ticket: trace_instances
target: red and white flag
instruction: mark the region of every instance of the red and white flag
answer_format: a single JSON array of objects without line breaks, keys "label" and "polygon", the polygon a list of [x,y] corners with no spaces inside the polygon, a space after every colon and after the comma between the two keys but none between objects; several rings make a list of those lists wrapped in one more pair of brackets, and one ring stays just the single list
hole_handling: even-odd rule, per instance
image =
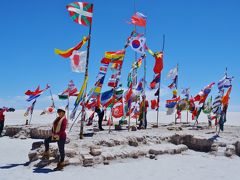
[{"label": "red and white flag", "polygon": [[71,61],[71,65],[72,69],[73,72],[84,73],[86,68],[86,67],[87,51],[73,51],[73,53],[70,57]]}]

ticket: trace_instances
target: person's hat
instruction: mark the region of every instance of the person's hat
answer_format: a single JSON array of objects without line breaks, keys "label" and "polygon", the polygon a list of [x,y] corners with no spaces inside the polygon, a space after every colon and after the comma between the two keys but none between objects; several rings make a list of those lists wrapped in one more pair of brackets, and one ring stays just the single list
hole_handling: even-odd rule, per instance
[{"label": "person's hat", "polygon": [[58,112],[65,112],[65,110],[66,112],[65,107],[62,107],[62,106],[58,108],[57,111]]}]

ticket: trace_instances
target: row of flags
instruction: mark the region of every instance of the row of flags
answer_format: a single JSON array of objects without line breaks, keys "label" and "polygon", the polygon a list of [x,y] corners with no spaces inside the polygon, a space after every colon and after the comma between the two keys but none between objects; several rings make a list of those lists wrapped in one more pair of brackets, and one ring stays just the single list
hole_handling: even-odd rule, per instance
[{"label": "row of flags", "polygon": [[[63,91],[59,96],[60,99],[68,99],[72,96],[77,96],[76,100],[74,104],[74,109],[71,114],[71,119],[73,119],[79,105],[85,106],[90,109],[101,104],[104,108],[112,107],[112,115],[117,118],[128,115],[132,113],[135,115],[139,113],[139,108],[137,104],[138,98],[140,95],[144,94],[144,90],[143,86],[145,83],[143,78],[137,82],[137,70],[141,65],[144,58],[146,58],[146,51],[154,57],[155,63],[153,68],[154,76],[149,85],[150,89],[157,89],[154,95],[158,98],[151,100],[151,109],[158,109],[160,100],[159,94],[160,90],[161,73],[163,68],[163,52],[154,52],[147,46],[145,36],[134,31],[128,38],[124,49],[117,51],[111,51],[105,52],[105,54],[101,61],[101,65],[93,88],[89,92],[87,95],[86,88],[88,80],[88,76],[85,76],[82,86],[79,93],[72,80],[69,83],[68,88]],[[232,77],[225,75],[218,83],[219,94],[212,101],[212,97],[207,100],[212,88],[215,83],[211,83],[203,89],[195,96],[190,98],[190,88],[183,89],[181,93],[185,96],[182,100],[178,94],[178,66],[169,71],[167,76],[171,81],[168,88],[172,90],[172,98],[166,101],[167,114],[173,114],[177,108],[177,119],[181,117],[181,111],[188,110],[192,113],[192,118],[196,120],[201,112],[202,111],[207,114],[211,113],[216,114],[226,113],[229,101],[229,97],[232,89]],[[66,50],[55,49],[55,53],[64,58],[69,58],[71,63],[72,71],[82,73],[86,72],[88,51],[79,51],[86,43],[90,41],[90,33],[89,36],[85,37],[75,46]],[[75,2],[66,6],[73,21],[82,25],[91,27],[93,12],[93,3]],[[133,64],[128,76],[128,88],[125,93],[120,87],[121,86],[119,82],[124,58],[125,56],[125,51],[128,46],[135,52],[140,55],[140,58],[136,59]],[[28,109],[28,112],[32,113],[37,98],[50,87],[47,87],[41,91],[39,86],[35,91],[27,91],[25,94],[29,96],[27,101],[35,100]],[[130,24],[146,27],[146,16],[140,12],[136,12],[131,18]],[[109,65],[112,72],[112,74],[108,82],[110,89],[102,93],[102,88]],[[45,110],[43,114],[54,111],[54,101],[51,106]],[[226,94],[223,93],[226,88],[227,90]],[[86,101],[84,100],[86,96]]]}]

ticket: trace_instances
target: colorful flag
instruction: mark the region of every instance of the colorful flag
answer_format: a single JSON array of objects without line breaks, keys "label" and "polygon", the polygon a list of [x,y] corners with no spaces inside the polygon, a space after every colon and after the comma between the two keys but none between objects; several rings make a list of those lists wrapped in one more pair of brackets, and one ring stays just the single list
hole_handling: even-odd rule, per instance
[{"label": "colorful flag", "polygon": [[131,37],[129,40],[129,44],[132,49],[136,52],[140,53],[141,54],[145,54],[145,47],[146,39],[145,37],[141,37],[137,36],[135,37]]},{"label": "colorful flag", "polygon": [[106,102],[109,102],[109,99],[110,101],[113,96],[113,89],[110,90],[106,91],[102,93],[101,94],[101,103],[103,106],[108,103]]},{"label": "colorful flag", "polygon": [[123,103],[119,102],[121,103],[117,103],[113,106],[112,111],[112,116],[115,118],[122,118],[120,117],[124,116],[123,105]]},{"label": "colorful flag", "polygon": [[215,114],[220,114],[222,102],[222,95],[220,94],[218,94],[214,99],[212,107],[212,113]]},{"label": "colorful flag", "polygon": [[202,90],[194,97],[194,101],[198,101],[200,103],[198,104],[204,103],[208,95],[211,91],[212,88],[215,83],[214,82],[212,83],[207,86]]},{"label": "colorful flag", "polygon": [[159,52],[153,53],[152,49],[151,51],[145,44],[145,48],[155,59],[155,64],[153,70],[155,74],[157,74],[161,73],[161,72],[163,68],[163,52]]},{"label": "colorful flag", "polygon": [[75,22],[79,24],[81,24],[85,26],[90,26],[92,22],[93,10],[93,4],[84,2],[74,2],[67,5],[67,9],[69,12],[70,16],[73,20]]},{"label": "colorful flag", "polygon": [[118,70],[117,69],[113,75],[111,75],[111,76],[108,83],[108,86],[114,88],[118,86],[118,84],[121,72],[121,69]]},{"label": "colorful flag", "polygon": [[173,88],[177,88],[178,75],[176,75],[174,79],[173,78],[173,82],[168,86],[168,88],[173,89]]},{"label": "colorful flag", "polygon": [[157,88],[157,84],[160,83],[160,76],[162,75],[158,74],[154,77],[154,78],[150,84],[150,88],[153,89]]},{"label": "colorful flag", "polygon": [[75,86],[74,82],[71,80],[70,82],[69,80],[68,88],[62,92],[62,93],[58,95],[59,99],[64,100],[68,99],[68,97],[73,96],[78,96],[77,89]]},{"label": "colorful flag", "polygon": [[218,83],[218,89],[221,90],[225,88],[228,88],[232,86],[232,81],[234,77],[228,77],[226,74]]},{"label": "colorful flag", "polygon": [[35,91],[27,90],[25,93],[25,95],[29,96],[27,100],[25,100],[29,102],[37,98],[45,91],[49,88],[51,87],[47,84],[45,89],[41,90],[40,89],[39,85]]},{"label": "colorful flag", "polygon": [[141,68],[140,67],[142,64],[142,62],[145,57],[145,55],[143,55],[138,59],[136,59],[138,60],[134,62],[132,66],[133,69],[137,68]]},{"label": "colorful flag", "polygon": [[62,50],[57,49],[53,50],[55,51],[55,54],[59,55],[65,58],[69,58],[73,53],[73,51],[79,50],[89,39],[89,37],[83,37],[82,41],[76,45],[76,46],[64,51]]},{"label": "colorful flag", "polygon": [[155,58],[155,64],[153,70],[155,74],[157,74],[161,73],[161,72],[163,68],[163,53],[161,52],[157,53],[156,52],[154,56]]},{"label": "colorful flag", "polygon": [[166,108],[174,108],[179,100],[180,100],[180,96],[176,97],[178,98],[169,99],[171,100],[166,100]]},{"label": "colorful flag", "polygon": [[71,62],[71,67],[73,72],[84,73],[86,68],[86,67],[87,51],[81,51],[83,52],[77,51],[73,51],[72,55],[70,56]]},{"label": "colorful flag", "polygon": [[145,79],[141,78],[137,86],[136,91],[140,92],[141,94],[143,91],[143,86],[144,80]]},{"label": "colorful flag", "polygon": [[229,98],[232,88],[232,86],[230,86],[228,90],[224,96],[222,98],[222,104],[223,106],[227,106],[229,103],[230,96]]},{"label": "colorful flag", "polygon": [[143,14],[139,12],[137,12],[132,16],[131,21],[131,23],[135,25],[140,26],[146,27],[146,16]]},{"label": "colorful flag", "polygon": [[79,105],[80,103],[83,99],[85,93],[83,92],[85,91],[88,79],[88,75],[84,80],[83,84],[80,91],[74,104],[74,108],[72,112],[71,113],[70,118],[73,119],[74,119],[76,113]]},{"label": "colorful flag", "polygon": [[82,101],[84,92],[85,91],[88,79],[88,75],[84,80],[83,84],[80,91],[74,104],[75,106],[80,105],[78,104]]},{"label": "colorful flag", "polygon": [[208,99],[207,103],[204,103],[203,109],[203,113],[208,114],[210,114],[212,110],[212,96]]},{"label": "colorful flag", "polygon": [[118,51],[113,51],[115,52],[109,51],[110,52],[105,52],[105,57],[106,59],[110,59],[111,61],[109,62],[117,62],[119,59],[121,62],[125,55],[125,50],[120,50]]}]

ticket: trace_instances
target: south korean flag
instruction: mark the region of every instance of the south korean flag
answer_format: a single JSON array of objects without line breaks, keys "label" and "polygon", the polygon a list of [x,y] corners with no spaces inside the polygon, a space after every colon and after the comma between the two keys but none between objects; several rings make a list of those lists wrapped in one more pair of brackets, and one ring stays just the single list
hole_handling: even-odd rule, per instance
[{"label": "south korean flag", "polygon": [[146,38],[144,37],[131,37],[129,41],[129,44],[133,50],[141,54],[145,54],[145,48]]}]

